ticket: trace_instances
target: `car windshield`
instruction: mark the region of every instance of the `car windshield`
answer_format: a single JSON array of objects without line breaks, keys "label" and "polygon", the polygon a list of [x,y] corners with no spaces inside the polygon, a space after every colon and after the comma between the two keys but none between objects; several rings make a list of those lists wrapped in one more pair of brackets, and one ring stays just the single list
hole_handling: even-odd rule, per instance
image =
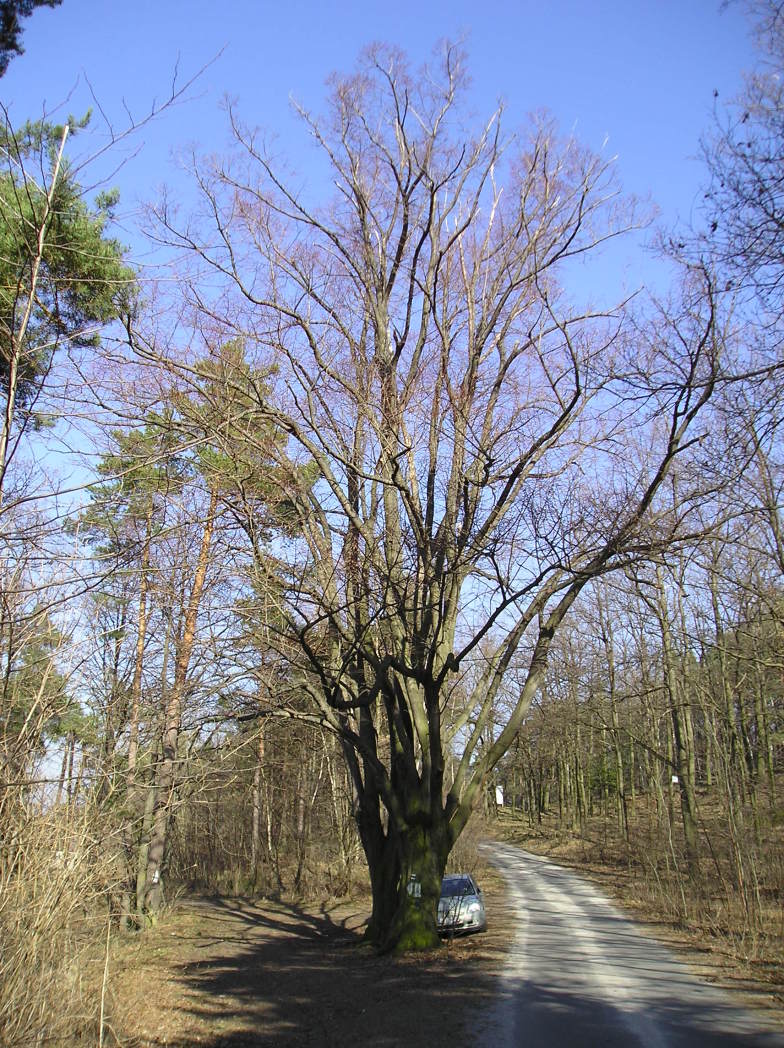
[{"label": "car windshield", "polygon": [[474,893],[472,882],[468,877],[462,876],[451,876],[443,878],[441,890],[441,897],[447,897],[470,894]]}]

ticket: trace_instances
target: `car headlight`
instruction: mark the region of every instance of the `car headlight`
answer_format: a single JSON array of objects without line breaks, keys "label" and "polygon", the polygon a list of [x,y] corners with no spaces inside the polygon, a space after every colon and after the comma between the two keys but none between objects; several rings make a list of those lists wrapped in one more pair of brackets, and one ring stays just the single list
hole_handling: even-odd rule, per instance
[{"label": "car headlight", "polygon": [[481,908],[480,904],[478,902],[474,902],[468,905],[468,913],[476,913],[480,912]]}]

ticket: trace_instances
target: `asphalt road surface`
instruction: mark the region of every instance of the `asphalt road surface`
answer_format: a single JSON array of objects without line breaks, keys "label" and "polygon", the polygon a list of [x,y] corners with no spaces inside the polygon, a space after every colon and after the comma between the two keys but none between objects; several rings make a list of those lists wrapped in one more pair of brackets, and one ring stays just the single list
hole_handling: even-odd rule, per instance
[{"label": "asphalt road surface", "polygon": [[784,1048],[784,1033],[759,1016],[744,1010],[723,993],[692,975],[666,948],[646,935],[618,911],[595,887],[567,869],[511,845],[492,843],[484,846],[486,856],[505,878],[517,919],[510,931],[510,952],[497,1004],[489,1013],[477,1017],[476,1048],[660,1048]]}]

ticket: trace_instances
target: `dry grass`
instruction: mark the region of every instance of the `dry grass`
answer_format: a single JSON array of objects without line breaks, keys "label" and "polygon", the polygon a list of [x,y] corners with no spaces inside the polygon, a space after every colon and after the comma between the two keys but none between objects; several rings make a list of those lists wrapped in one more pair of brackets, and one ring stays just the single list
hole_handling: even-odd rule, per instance
[{"label": "dry grass", "polygon": [[96,1044],[99,1038],[103,965],[113,871],[100,827],[89,809],[62,806],[42,813],[19,803],[6,821],[0,852],[0,1043],[7,1048],[30,1048],[41,1045],[66,1048],[86,1038],[86,1043]]}]

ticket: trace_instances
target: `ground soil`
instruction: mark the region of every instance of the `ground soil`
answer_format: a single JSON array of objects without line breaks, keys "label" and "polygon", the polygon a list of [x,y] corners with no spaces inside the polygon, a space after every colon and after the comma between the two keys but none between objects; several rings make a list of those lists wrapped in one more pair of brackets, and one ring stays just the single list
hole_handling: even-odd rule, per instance
[{"label": "ground soil", "polygon": [[[405,958],[377,955],[360,937],[369,909],[368,897],[312,905],[262,900],[198,897],[178,901],[155,927],[115,944],[111,959],[107,1046],[114,1041],[123,1048],[191,1047],[232,1048],[305,1046],[316,1048],[364,1046],[423,1048],[459,1048],[473,1044],[473,1029],[493,998],[514,928],[500,878],[486,869],[481,875],[488,915],[488,933],[447,941],[441,949]],[[522,846],[548,853],[602,885],[650,932],[673,947],[698,975],[730,990],[744,1003],[763,1010],[784,1026],[784,989],[779,968],[739,964],[719,943],[705,942],[687,929],[670,926],[640,904],[621,870],[562,847],[533,835]]]},{"label": "ground soil", "polygon": [[367,898],[316,906],[222,898],[198,898],[180,901],[154,928],[119,944],[112,955],[110,1018],[116,1041],[125,1048],[145,1048],[205,1046],[212,1048],[246,1048],[253,1046],[390,1046],[449,1048],[472,1044],[472,1024],[493,997],[509,939],[506,907],[500,880],[489,874],[483,881],[490,930],[486,933],[453,939],[438,950],[404,958],[378,955],[360,939],[369,910]]}]

